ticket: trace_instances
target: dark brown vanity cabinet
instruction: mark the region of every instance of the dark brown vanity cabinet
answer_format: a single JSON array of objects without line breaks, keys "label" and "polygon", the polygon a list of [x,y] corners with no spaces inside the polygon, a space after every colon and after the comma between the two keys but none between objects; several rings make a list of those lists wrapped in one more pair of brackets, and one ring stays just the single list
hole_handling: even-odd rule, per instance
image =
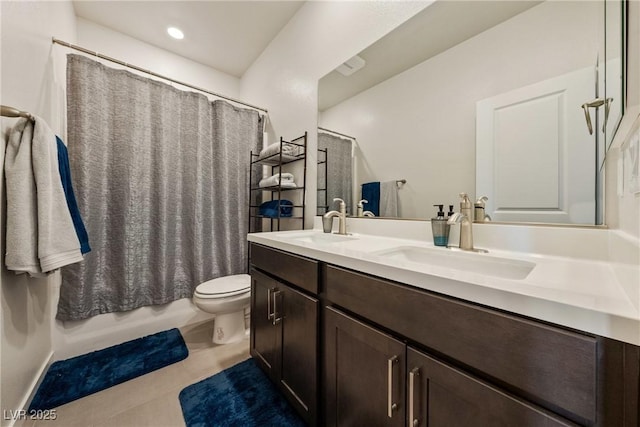
[{"label": "dark brown vanity cabinet", "polygon": [[[302,291],[292,283],[281,280],[281,276],[290,277],[293,272],[288,269],[296,264],[291,262],[291,255],[252,244],[252,254],[257,255],[252,261],[251,331],[250,346],[251,355],[283,393],[298,412],[309,425],[317,425],[318,367],[318,299],[307,293]],[[300,262],[313,273],[315,267],[316,274],[311,277],[300,276],[302,280],[311,280],[317,287],[317,262],[300,258]],[[256,267],[262,267],[264,271],[259,271]]]},{"label": "dark brown vanity cabinet", "polygon": [[[560,426],[639,427],[640,348],[605,338],[584,334],[334,266],[325,265],[322,273],[326,307],[324,311],[324,354],[325,406],[327,426],[370,425],[396,425],[395,414],[404,426]],[[364,424],[356,420],[366,416]],[[396,405],[392,412],[387,412],[390,406]]]},{"label": "dark brown vanity cabinet", "polygon": [[511,396],[500,390],[428,355],[381,331],[330,307],[325,309],[325,359],[324,363],[325,381],[325,413],[327,426],[411,426],[415,427],[488,426],[540,426],[551,427],[576,425],[568,421]]},{"label": "dark brown vanity cabinet", "polygon": [[251,248],[252,299],[251,306],[251,354],[309,425],[352,426],[466,427],[471,426],[537,427],[541,426],[640,427],[640,347],[614,340],[558,326],[314,260],[252,243]]}]

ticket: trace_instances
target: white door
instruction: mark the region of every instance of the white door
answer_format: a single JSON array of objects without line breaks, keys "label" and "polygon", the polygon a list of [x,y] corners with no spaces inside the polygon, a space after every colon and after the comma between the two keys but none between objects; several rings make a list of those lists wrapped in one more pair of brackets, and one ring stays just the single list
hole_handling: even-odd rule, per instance
[{"label": "white door", "polygon": [[595,224],[595,136],[589,135],[581,105],[594,98],[595,72],[593,66],[580,70],[524,87],[477,102],[476,115],[476,197],[486,195],[489,199],[485,210],[495,221]]}]

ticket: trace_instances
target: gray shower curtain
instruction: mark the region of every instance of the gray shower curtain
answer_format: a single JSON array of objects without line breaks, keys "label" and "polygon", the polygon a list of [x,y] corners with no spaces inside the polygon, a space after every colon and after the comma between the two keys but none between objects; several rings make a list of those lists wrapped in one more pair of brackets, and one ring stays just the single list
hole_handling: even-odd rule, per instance
[{"label": "gray shower curtain", "polygon": [[[352,194],[353,190],[352,185],[352,140],[342,138],[326,133],[318,133],[318,149],[327,149],[327,159],[326,168],[321,164],[318,165],[318,188],[321,189],[325,187],[325,173],[326,171],[327,182],[326,199],[328,206],[328,210],[337,209],[336,205],[333,202],[333,198],[340,198],[344,200],[349,214],[355,214],[352,210]],[[323,191],[318,191],[317,207],[325,205],[325,199]],[[323,208],[318,208],[317,214],[323,215],[327,210]],[[317,153],[319,160],[324,160],[324,154]]]},{"label": "gray shower curtain", "polygon": [[203,281],[221,276],[246,272],[247,258],[249,151],[260,151],[262,143],[262,125],[257,111],[237,108],[224,101],[210,101],[203,95],[179,90],[160,82],[139,76],[124,70],[116,70],[80,55],[68,55],[67,73],[68,147],[74,187],[93,250],[85,256],[85,261],[63,269],[61,292],[57,316],[59,320],[77,320],[103,313],[125,311],[148,305],[164,304],[181,298],[191,297],[196,286]]}]

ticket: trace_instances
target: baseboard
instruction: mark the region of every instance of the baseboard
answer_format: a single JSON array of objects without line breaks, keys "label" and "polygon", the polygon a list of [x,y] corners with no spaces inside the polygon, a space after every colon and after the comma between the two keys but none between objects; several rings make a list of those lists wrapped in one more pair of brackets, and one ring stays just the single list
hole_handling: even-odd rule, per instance
[{"label": "baseboard", "polygon": [[[49,355],[43,362],[38,371],[38,373],[34,378],[28,388],[26,393],[21,400],[17,409],[27,410],[38,388],[44,379],[45,376],[48,369],[54,361],[54,352],[50,351]],[[30,420],[26,419],[15,418],[8,421],[8,424],[2,424],[6,427],[20,427]],[[7,421],[4,417],[3,416],[3,421]]]}]

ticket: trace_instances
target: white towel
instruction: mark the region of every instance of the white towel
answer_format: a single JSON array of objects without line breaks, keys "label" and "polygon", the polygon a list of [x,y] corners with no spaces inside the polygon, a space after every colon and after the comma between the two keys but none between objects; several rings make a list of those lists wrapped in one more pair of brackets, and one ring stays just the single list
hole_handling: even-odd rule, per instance
[{"label": "white towel", "polygon": [[396,181],[386,181],[380,183],[380,203],[379,208],[381,217],[398,217],[398,189]]},{"label": "white towel", "polygon": [[[302,147],[295,145],[287,143],[282,143],[282,152],[283,160],[292,160],[301,153]],[[274,143],[262,149],[259,155],[259,158],[262,159],[279,153],[280,149],[280,143]]]},{"label": "white towel", "polygon": [[294,181],[294,176],[290,173],[283,173],[281,174],[276,174],[269,177],[263,178],[259,183],[259,187],[262,188],[276,186],[280,183],[281,188],[295,188],[297,187]]},{"label": "white towel", "polygon": [[80,248],[80,244],[69,212],[59,171],[57,146],[55,135],[42,118],[36,117],[35,124],[28,119],[20,119],[15,125],[11,132],[5,155],[5,168],[7,203],[7,230],[5,263],[8,269],[20,273],[28,273],[35,277],[42,277],[47,273],[66,265],[83,260]]}]

